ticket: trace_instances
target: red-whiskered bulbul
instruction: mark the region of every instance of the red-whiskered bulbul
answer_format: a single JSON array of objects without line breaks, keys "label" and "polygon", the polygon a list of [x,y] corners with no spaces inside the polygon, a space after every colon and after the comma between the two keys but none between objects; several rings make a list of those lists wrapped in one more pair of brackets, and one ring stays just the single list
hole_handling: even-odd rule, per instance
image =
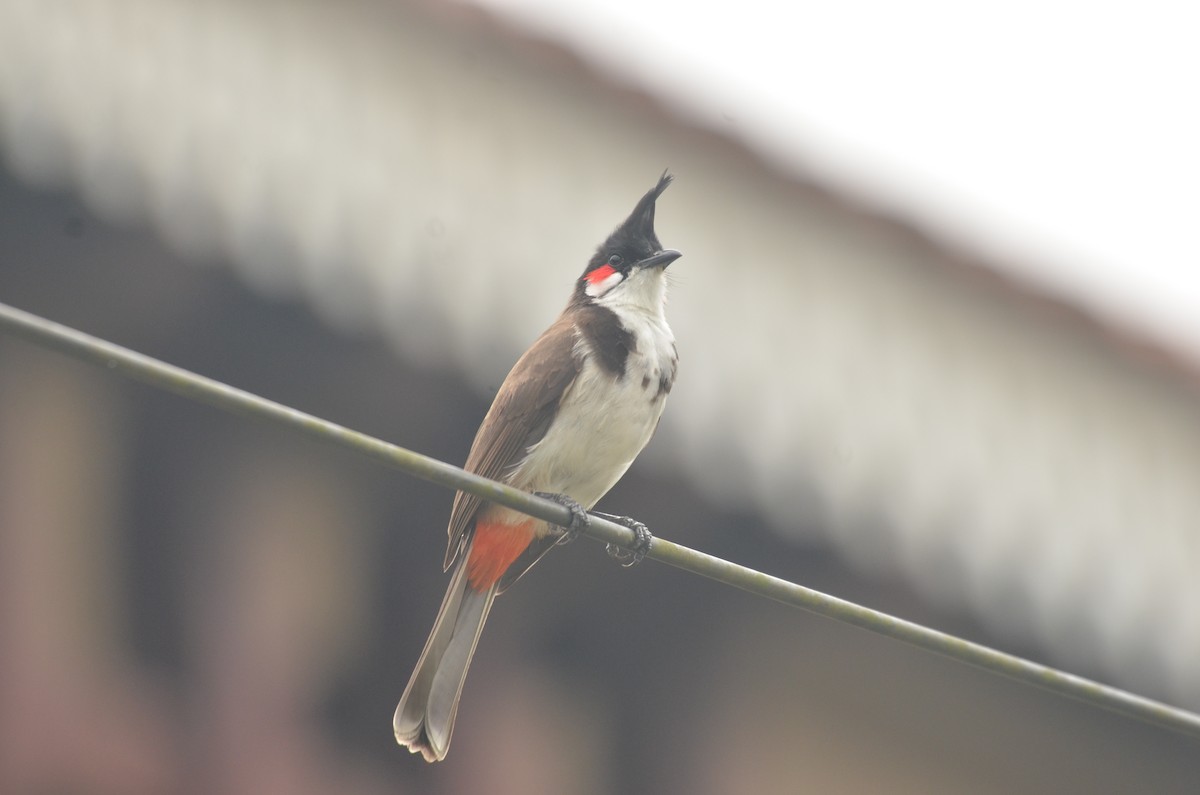
[{"label": "red-whiskered bulbul", "polygon": [[[654,230],[655,202],[673,179],[667,172],[640,200],[629,217],[598,248],[578,282],[565,310],[519,359],[502,384],[475,437],[465,467],[468,471],[552,498],[572,509],[574,529],[587,520],[587,512],[623,475],[654,433],[675,377],[677,362],[676,342],[665,318],[666,267],[682,255],[661,246]],[[455,568],[432,631],[393,718],[396,740],[430,762],[445,759],[466,674],[492,601],[565,536],[545,522],[459,491],[452,506],[445,566]],[[625,562],[637,562],[651,541],[645,526],[624,517],[611,517],[636,530],[639,548]]]}]

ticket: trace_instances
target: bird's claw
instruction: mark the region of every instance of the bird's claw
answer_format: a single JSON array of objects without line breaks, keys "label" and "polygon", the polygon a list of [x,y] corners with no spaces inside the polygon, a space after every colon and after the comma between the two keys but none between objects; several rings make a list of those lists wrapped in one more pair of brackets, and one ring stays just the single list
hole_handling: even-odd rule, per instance
[{"label": "bird's claw", "polygon": [[628,568],[636,565],[642,561],[652,546],[654,537],[645,524],[630,517],[605,514],[597,512],[596,515],[622,525],[632,531],[635,536],[635,541],[628,550],[613,543],[607,544],[606,550],[608,554],[622,566]]},{"label": "bird's claw", "polygon": [[576,539],[581,529],[587,526],[589,519],[588,513],[579,502],[564,494],[558,493],[535,492],[534,495],[554,502],[567,508],[572,514],[569,526],[560,526],[560,537],[555,543],[561,545],[570,543]]}]

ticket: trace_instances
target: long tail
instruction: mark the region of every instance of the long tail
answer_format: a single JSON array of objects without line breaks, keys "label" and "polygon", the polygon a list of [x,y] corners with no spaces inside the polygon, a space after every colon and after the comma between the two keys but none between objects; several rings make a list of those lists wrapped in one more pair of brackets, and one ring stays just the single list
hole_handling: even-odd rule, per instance
[{"label": "long tail", "polygon": [[440,761],[446,756],[466,675],[481,632],[497,591],[495,582],[484,590],[477,590],[469,584],[467,556],[460,556],[433,628],[410,681],[396,709],[393,722],[396,741],[414,753],[421,753],[427,762]]}]

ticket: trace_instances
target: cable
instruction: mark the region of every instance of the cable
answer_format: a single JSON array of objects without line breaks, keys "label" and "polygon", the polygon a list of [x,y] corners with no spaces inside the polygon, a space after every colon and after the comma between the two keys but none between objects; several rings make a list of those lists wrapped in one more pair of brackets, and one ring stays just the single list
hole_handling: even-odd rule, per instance
[{"label": "cable", "polygon": [[[289,427],[322,441],[356,451],[422,479],[467,492],[555,524],[568,524],[571,513],[563,506],[473,474],[452,465],[369,436],[157,360],[12,307],[0,303],[0,328],[28,341],[213,406]],[[657,537],[645,556],[745,591],[901,641],[937,654],[1135,719],[1200,738],[1200,715],[999,651],[795,584]],[[636,540],[632,530],[594,515],[581,534],[626,548]]]}]

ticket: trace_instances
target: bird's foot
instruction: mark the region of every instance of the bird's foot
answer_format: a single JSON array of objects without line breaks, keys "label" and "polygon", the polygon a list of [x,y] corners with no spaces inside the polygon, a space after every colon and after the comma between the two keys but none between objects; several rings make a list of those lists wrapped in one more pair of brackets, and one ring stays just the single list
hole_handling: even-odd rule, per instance
[{"label": "bird's foot", "polygon": [[631,530],[635,536],[635,541],[629,549],[625,549],[613,543],[609,543],[606,548],[608,554],[624,567],[628,568],[640,563],[651,548],[654,538],[646,525],[630,517],[607,514],[596,512],[594,515],[610,520]]},{"label": "bird's foot", "polygon": [[567,508],[571,513],[571,519],[569,525],[560,527],[561,533],[557,544],[568,544],[576,539],[581,529],[587,526],[589,519],[588,512],[574,499],[564,494],[558,493],[534,492],[534,495],[557,503]]}]

